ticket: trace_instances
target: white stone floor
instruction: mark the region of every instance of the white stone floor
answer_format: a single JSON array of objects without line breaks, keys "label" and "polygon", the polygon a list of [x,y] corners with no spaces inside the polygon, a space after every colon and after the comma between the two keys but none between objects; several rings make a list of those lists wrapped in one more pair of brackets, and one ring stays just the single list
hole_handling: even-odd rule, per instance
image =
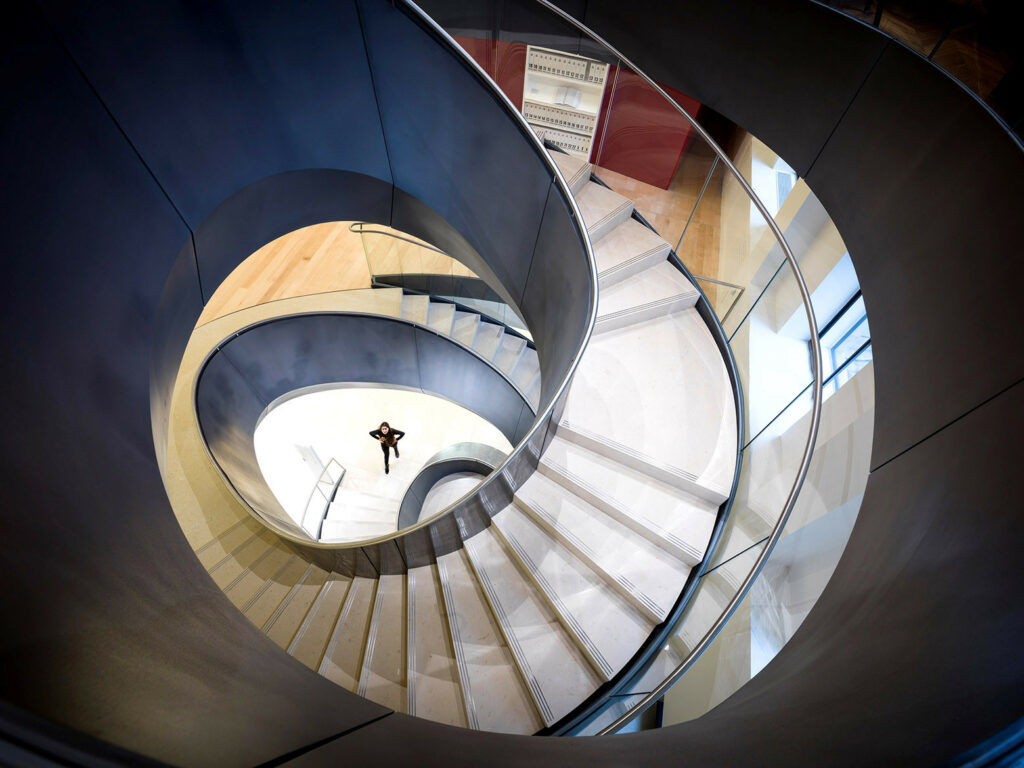
[{"label": "white stone floor", "polygon": [[[408,487],[425,463],[442,448],[457,442],[479,442],[509,453],[513,447],[497,428],[476,414],[443,398],[415,391],[339,384],[337,388],[315,391],[286,401],[269,412],[258,426],[254,438],[257,458],[265,479],[286,511],[299,522],[321,468],[308,451],[310,447],[324,465],[333,457],[347,469],[335,503],[331,505],[324,528],[324,540],[349,540],[379,535],[395,530],[399,505]],[[390,457],[391,474],[385,475],[381,447],[368,433],[383,421],[407,433],[400,443],[401,458]]]}]

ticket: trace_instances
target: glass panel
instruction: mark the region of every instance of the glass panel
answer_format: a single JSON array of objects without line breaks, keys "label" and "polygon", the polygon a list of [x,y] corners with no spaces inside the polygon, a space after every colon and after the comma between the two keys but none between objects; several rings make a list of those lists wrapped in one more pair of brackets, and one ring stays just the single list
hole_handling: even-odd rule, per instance
[{"label": "glass panel", "polygon": [[[682,114],[640,75],[621,63],[611,66],[612,74],[598,126],[597,147],[591,158],[594,165],[594,173],[614,190],[634,201],[635,209],[671,245],[676,246],[685,229],[715,161],[715,153]],[[694,116],[698,115],[702,105],[687,94],[670,90],[669,95],[684,109]]]},{"label": "glass panel", "polygon": [[869,364],[850,377],[846,385],[824,404],[820,431],[805,484],[781,537],[758,578],[726,627],[682,679],[665,694],[664,726],[701,716],[736,691],[763,668],[793,636],[827,584],[846,545],[857,516],[867,480],[874,419],[873,370]]},{"label": "glass panel", "polygon": [[745,397],[746,441],[753,439],[813,381],[809,326],[795,275],[788,267],[782,267],[775,275],[730,341]]}]

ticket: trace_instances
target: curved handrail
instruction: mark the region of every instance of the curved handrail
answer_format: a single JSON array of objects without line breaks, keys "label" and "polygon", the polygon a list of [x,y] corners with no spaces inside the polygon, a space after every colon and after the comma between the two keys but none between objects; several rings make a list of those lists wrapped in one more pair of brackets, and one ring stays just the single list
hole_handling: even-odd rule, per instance
[{"label": "curved handrail", "polygon": [[690,667],[714,639],[735,611],[760,573],[781,536],[807,474],[820,423],[822,392],[820,347],[817,343],[818,329],[809,291],[795,256],[779,226],[740,171],[717,143],[695,119],[669,96],[667,92],[619,51],[596,33],[548,0],[534,0],[540,5],[556,15],[603,47],[664,98],[694,129],[709,146],[741,186],[764,219],[780,246],[797,282],[811,334],[810,338],[813,378],[811,423],[800,464],[780,516],[755,564],[726,608],[684,660],[657,686],[635,705],[609,725],[599,731],[599,735],[614,733],[660,698]]},{"label": "curved handrail", "polygon": [[448,256],[444,251],[424,242],[415,240],[393,232],[389,232],[377,229],[366,229],[374,225],[365,222],[357,221],[351,223],[348,228],[350,232],[361,235],[364,234],[375,234],[390,237],[415,245],[442,255]]},{"label": "curved handrail", "polygon": [[309,509],[315,494],[323,481],[324,476],[332,465],[336,465],[340,470],[337,480],[331,482],[331,493],[327,496],[320,514],[315,538],[318,542],[321,537],[323,524],[329,508],[346,473],[346,468],[339,463],[333,456],[324,466],[318,478],[314,483],[306,503],[301,527],[308,533],[312,534],[306,524],[306,518],[309,513]]}]

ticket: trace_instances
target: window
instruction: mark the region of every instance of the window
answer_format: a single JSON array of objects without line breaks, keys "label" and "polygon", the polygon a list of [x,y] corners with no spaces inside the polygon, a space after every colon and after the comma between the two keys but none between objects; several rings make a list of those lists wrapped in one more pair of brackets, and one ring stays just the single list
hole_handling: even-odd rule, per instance
[{"label": "window", "polygon": [[862,295],[859,289],[854,295],[832,318],[822,329],[819,335],[823,365],[824,389],[826,396],[834,392],[872,359],[870,332]]}]

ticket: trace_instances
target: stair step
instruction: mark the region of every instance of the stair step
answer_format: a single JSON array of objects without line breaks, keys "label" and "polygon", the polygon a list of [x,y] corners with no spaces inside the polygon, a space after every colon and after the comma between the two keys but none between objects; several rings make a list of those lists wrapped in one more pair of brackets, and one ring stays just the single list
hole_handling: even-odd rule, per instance
[{"label": "stair step", "polygon": [[291,557],[282,567],[257,593],[252,596],[247,604],[241,609],[244,615],[256,626],[263,627],[289,594],[292,589],[302,578],[308,568],[308,564],[299,557]]},{"label": "stair step", "polygon": [[289,561],[293,554],[290,549],[279,543],[278,545],[268,548],[261,557],[245,570],[230,584],[223,591],[236,607],[241,608],[248,604],[251,598]]},{"label": "stair step", "polygon": [[519,669],[546,725],[551,725],[570,711],[602,682],[591,668],[588,661],[531,582],[527,580],[492,529],[488,527],[464,542],[466,552]]},{"label": "stair step", "polygon": [[452,338],[472,349],[478,326],[480,325],[480,316],[474,313],[468,312],[457,311],[455,311],[451,333]]},{"label": "stair step", "polygon": [[402,297],[401,313],[401,317],[406,320],[422,325],[426,325],[430,301],[429,296],[413,294],[407,294]]},{"label": "stair step", "polygon": [[633,469],[556,434],[541,458],[539,470],[580,497],[691,566],[698,564],[702,560],[716,520],[719,505],[684,492],[678,488],[658,481]]},{"label": "stair step", "polygon": [[318,673],[354,693],[358,689],[361,667],[374,604],[377,580],[363,577],[354,577],[347,594],[328,646],[324,654]]},{"label": "stair step", "polygon": [[493,518],[493,529],[500,535],[520,564],[544,595],[564,625],[605,680],[614,676],[634,655],[653,630],[654,624],[629,605],[601,576],[535,523],[515,505],[510,505]]},{"label": "stair step", "polygon": [[691,568],[542,474],[536,472],[515,494],[515,502],[539,524],[598,572],[647,618],[657,623],[667,616],[686,581]]},{"label": "stair step", "polygon": [[402,317],[403,289],[396,287],[373,287],[375,288],[348,290],[331,298],[332,305],[336,305],[338,311],[355,312],[363,312],[394,317]]},{"label": "stair step", "polygon": [[699,291],[685,276],[669,262],[663,260],[641,272],[600,291],[597,321],[595,325],[595,333],[600,333],[693,307],[699,298]]},{"label": "stair step", "polygon": [[504,334],[504,330],[501,326],[494,324],[485,322],[481,322],[477,330],[475,339],[473,345],[474,350],[485,360],[491,360],[497,349]]},{"label": "stair step", "polygon": [[475,729],[508,733],[534,734],[543,724],[471,568],[465,551],[460,549],[438,558],[437,565],[455,654],[461,689],[469,726]]},{"label": "stair step", "polygon": [[352,579],[332,572],[329,576],[288,648],[287,652],[310,669],[315,671],[319,669],[328,643],[333,632]]},{"label": "stair step", "polygon": [[[729,496],[736,467],[737,433],[735,405],[728,370],[710,333],[696,309],[689,309],[594,336],[577,368],[560,423],[560,433],[576,443],[718,505]],[[649,350],[658,350],[653,361]]]},{"label": "stair step", "polygon": [[210,568],[208,572],[220,589],[225,590],[281,541],[268,531],[263,530],[245,540],[245,542],[226,555]]},{"label": "stair step", "polygon": [[265,634],[282,649],[286,649],[291,643],[315,599],[328,577],[328,572],[314,565],[310,565],[301,579],[291,590],[262,628]]},{"label": "stair step", "polygon": [[517,363],[510,373],[510,378],[513,382],[525,394],[539,377],[540,371],[538,354],[535,349],[526,347]]},{"label": "stair step", "polygon": [[496,367],[508,376],[515,367],[526,348],[526,340],[522,338],[506,332],[502,337],[493,357],[492,360]]},{"label": "stair step", "polygon": [[576,195],[576,201],[591,238],[595,243],[617,226],[631,216],[633,205],[631,200],[595,182],[587,181]]},{"label": "stair step", "polygon": [[231,553],[252,539],[264,530],[262,526],[254,520],[242,520],[237,524],[232,526],[202,547],[196,554],[204,568],[209,572],[228,557]]},{"label": "stair step", "polygon": [[408,610],[407,621],[407,714],[460,727],[468,725],[460,689],[455,657],[449,633],[440,580],[435,565],[409,569],[407,576]]},{"label": "stair step", "polygon": [[671,245],[642,223],[632,218],[628,218],[612,230],[594,246],[594,251],[600,286],[603,290],[666,259],[671,249]]},{"label": "stair step", "polygon": [[557,151],[549,151],[550,156],[562,174],[574,195],[589,181],[592,167],[590,163],[581,158]]},{"label": "stair step", "polygon": [[450,335],[452,330],[452,326],[456,309],[454,304],[436,301],[430,301],[427,319],[427,326],[438,332],[446,335]]},{"label": "stair step", "polygon": [[406,580],[404,575],[380,575],[374,601],[369,632],[359,680],[358,694],[379,704],[401,712],[406,712],[405,669],[407,658],[405,644],[407,636],[406,625]]}]

